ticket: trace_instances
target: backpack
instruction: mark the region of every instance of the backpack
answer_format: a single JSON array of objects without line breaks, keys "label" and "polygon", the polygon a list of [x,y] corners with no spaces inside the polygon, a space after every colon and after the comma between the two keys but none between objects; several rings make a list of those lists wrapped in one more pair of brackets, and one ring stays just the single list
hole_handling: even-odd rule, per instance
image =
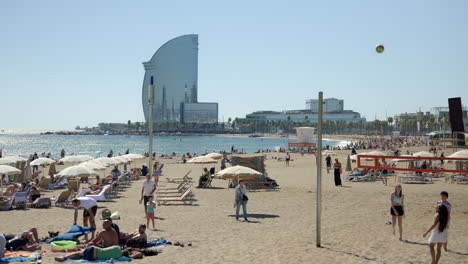
[{"label": "backpack", "polygon": [[110,210],[109,209],[105,209],[101,211],[101,218],[102,220],[108,218],[110,218],[112,214]]}]

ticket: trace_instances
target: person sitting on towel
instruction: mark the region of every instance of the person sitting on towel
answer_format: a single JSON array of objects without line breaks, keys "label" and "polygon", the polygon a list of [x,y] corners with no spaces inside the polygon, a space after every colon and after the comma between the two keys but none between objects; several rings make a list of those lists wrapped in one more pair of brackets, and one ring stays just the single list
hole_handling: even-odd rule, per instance
[{"label": "person sitting on towel", "polygon": [[116,231],[112,226],[112,222],[108,220],[104,220],[102,226],[104,230],[98,233],[96,237],[88,244],[88,246],[92,246],[105,247],[103,248],[114,246],[118,246],[119,244],[119,239],[118,235]]}]

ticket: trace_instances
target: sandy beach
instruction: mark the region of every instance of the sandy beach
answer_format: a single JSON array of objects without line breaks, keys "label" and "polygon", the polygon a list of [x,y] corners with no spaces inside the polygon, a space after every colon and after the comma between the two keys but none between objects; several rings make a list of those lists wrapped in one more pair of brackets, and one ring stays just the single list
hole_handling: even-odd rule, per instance
[{"label": "sandy beach", "polygon": [[[432,224],[435,204],[442,190],[448,191],[453,208],[451,225],[449,231],[449,252],[442,252],[441,263],[466,263],[468,259],[468,228],[468,185],[446,183],[444,179],[434,179],[434,184],[403,184],[406,203],[403,241],[392,235],[392,227],[384,223],[390,220],[390,195],[396,182],[395,177],[390,177],[388,187],[379,182],[353,182],[343,181],[343,187],[334,187],[332,173],[323,172],[323,183],[322,248],[315,247],[315,207],[316,171],[315,156],[292,154],[291,166],[287,167],[272,157],[284,157],[283,153],[268,153],[266,164],[268,175],[279,183],[280,189],[276,191],[265,191],[249,192],[248,212],[251,222],[235,221],[233,205],[234,191],[227,188],[227,181],[215,179],[210,189],[193,189],[197,201],[192,205],[157,206],[156,211],[156,231],[147,230],[150,239],[165,238],[173,242],[193,243],[191,247],[166,246],[158,256],[131,261],[136,264],[157,262],[166,263],[430,263],[430,257],[426,239],[421,236]],[[40,237],[46,236],[48,230],[65,232],[73,220],[73,210],[55,207],[48,209],[35,209],[4,211],[0,212],[0,232],[17,234],[30,227],[38,227]],[[145,223],[142,206],[138,204],[143,178],[119,194],[119,198],[109,202],[100,202],[99,207],[121,212],[121,220],[115,221],[123,232],[133,232],[140,223]],[[191,176],[197,179],[201,172],[202,165],[178,164],[172,159],[161,159],[165,166],[160,182],[166,184],[166,177],[182,177],[188,170],[192,170]],[[53,258],[61,253],[52,253],[48,244],[42,244],[47,252],[41,263],[54,263]],[[339,159],[345,164],[345,157],[351,151],[335,151]],[[43,196],[57,195],[58,191],[50,192],[44,191]],[[410,148],[415,151],[425,148]],[[99,228],[102,221],[96,221]]]}]

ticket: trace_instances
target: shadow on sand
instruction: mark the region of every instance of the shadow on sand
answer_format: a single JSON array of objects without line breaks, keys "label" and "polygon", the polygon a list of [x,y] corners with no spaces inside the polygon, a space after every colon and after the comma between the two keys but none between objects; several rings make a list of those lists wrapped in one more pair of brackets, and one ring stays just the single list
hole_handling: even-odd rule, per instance
[{"label": "shadow on sand", "polygon": [[[278,218],[279,216],[279,215],[263,214],[248,214],[248,218],[262,219],[269,218]],[[235,215],[227,215],[230,217],[235,217]]]},{"label": "shadow on sand", "polygon": [[339,250],[324,246],[321,247],[321,248],[332,251],[333,252],[345,254],[353,256],[361,259],[375,262],[379,263],[379,261],[375,258],[373,258],[361,255],[354,253],[341,250]]}]

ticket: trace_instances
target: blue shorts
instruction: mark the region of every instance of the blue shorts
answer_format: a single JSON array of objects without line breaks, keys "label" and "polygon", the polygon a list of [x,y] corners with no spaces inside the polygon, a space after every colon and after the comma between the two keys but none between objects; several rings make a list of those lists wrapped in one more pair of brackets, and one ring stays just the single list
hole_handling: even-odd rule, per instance
[{"label": "blue shorts", "polygon": [[88,260],[95,260],[94,256],[94,252],[95,248],[93,247],[88,247],[83,251],[84,257],[83,255],[83,259]]}]

